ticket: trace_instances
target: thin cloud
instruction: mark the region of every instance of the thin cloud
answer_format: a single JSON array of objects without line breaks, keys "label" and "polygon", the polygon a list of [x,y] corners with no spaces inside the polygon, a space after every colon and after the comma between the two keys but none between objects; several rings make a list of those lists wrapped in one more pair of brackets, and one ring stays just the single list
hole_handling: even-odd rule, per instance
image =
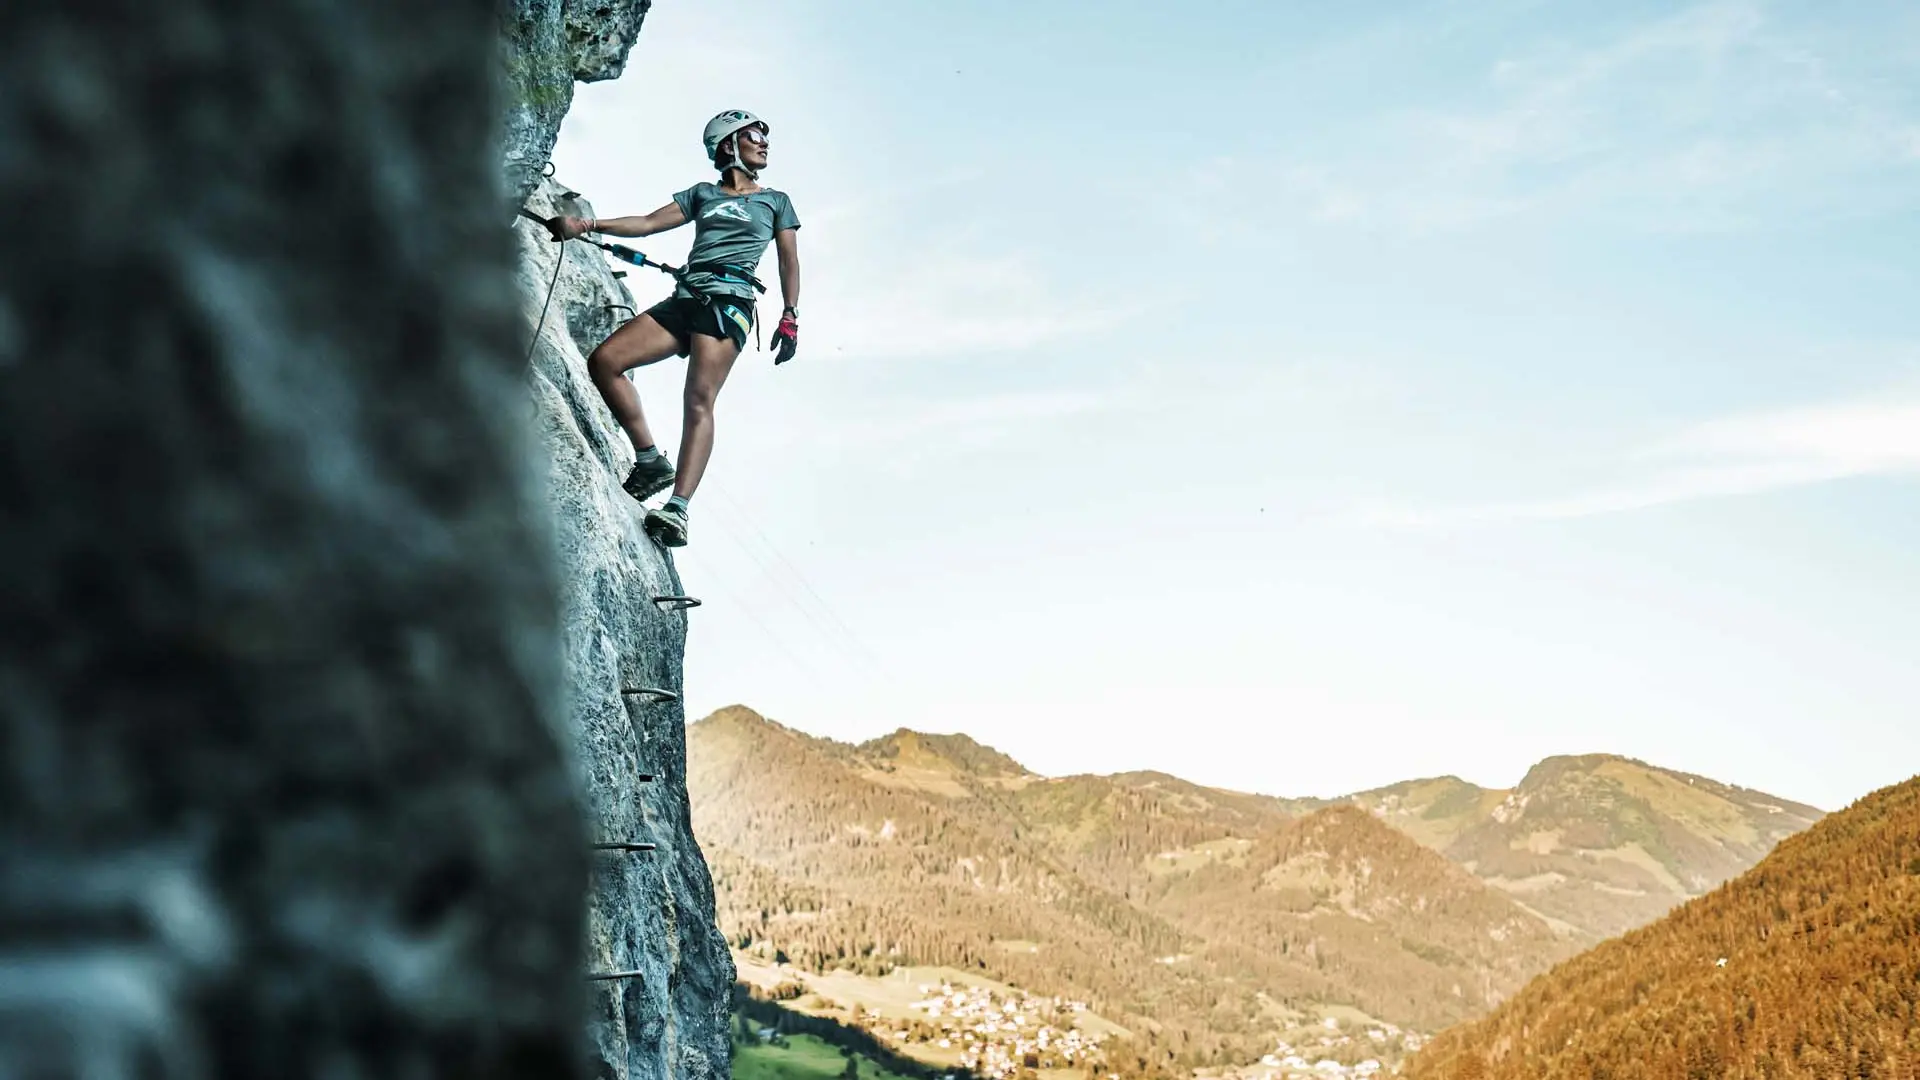
[{"label": "thin cloud", "polygon": [[1632,454],[1631,460],[1645,472],[1622,484],[1543,499],[1433,509],[1387,506],[1368,507],[1361,516],[1368,524],[1414,528],[1458,526],[1516,521],[1577,519],[1713,498],[1752,494],[1860,477],[1920,475],[1920,401],[1847,403],[1727,417],[1699,424]]},{"label": "thin cloud", "polygon": [[1545,47],[1494,63],[1483,85],[1484,102],[1409,109],[1375,118],[1370,150],[1284,162],[1273,171],[1320,222],[1429,231],[1464,228],[1513,215],[1564,212],[1602,214],[1646,227],[1677,230],[1741,228],[1791,215],[1861,214],[1912,201],[1913,117],[1910,102],[1888,91],[1903,62],[1898,56],[1843,53],[1846,62],[1824,60],[1805,44],[1807,29],[1777,24],[1761,7],[1745,3],[1711,3],[1692,7],[1577,48]]}]

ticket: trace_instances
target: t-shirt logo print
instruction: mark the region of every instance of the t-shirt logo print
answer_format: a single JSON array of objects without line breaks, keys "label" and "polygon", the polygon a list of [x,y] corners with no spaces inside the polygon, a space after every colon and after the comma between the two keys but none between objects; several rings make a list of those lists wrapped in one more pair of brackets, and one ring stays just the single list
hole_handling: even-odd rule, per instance
[{"label": "t-shirt logo print", "polygon": [[728,201],[714,204],[702,212],[700,216],[703,219],[718,217],[723,217],[741,221],[749,222],[753,219],[741,201]]}]

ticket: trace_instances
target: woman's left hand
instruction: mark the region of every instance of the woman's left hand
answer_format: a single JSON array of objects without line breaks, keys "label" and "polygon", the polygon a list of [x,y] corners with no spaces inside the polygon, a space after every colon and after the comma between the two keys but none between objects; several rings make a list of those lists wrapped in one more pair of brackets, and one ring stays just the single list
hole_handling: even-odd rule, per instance
[{"label": "woman's left hand", "polygon": [[792,313],[784,313],[772,337],[775,349],[774,365],[779,365],[791,359],[797,349],[797,316]]}]

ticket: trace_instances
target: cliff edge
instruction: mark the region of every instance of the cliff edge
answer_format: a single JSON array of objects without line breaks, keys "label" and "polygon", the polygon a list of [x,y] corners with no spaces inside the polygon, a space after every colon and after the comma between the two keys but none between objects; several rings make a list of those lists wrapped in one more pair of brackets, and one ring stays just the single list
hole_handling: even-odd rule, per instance
[{"label": "cliff edge", "polygon": [[[586,957],[590,972],[616,976],[592,982],[591,1050],[600,1077],[697,1079],[729,1076],[728,1023],[734,968],[715,921],[712,879],[692,832],[685,778],[684,716],[679,698],[689,610],[663,598],[684,593],[670,557],[642,532],[642,508],[618,486],[632,456],[586,371],[585,355],[635,311],[635,301],[596,250],[582,243],[555,244],[538,224],[516,220],[524,319],[535,332],[526,373],[533,430],[544,447],[560,576],[566,708],[589,824],[601,844],[654,844],[654,850],[602,848],[594,852]],[[617,78],[624,72],[652,0],[506,0],[499,11],[504,92],[501,155],[506,196],[542,217],[593,211],[543,174],[577,83]]]},{"label": "cliff edge", "polygon": [[[527,322],[540,325],[527,373],[535,429],[548,454],[548,476],[560,562],[566,698],[589,815],[602,843],[653,843],[655,851],[596,851],[587,954],[592,971],[636,973],[595,982],[593,1040],[602,1075],[682,1080],[729,1075],[728,1000],[735,969],[715,921],[712,879],[692,832],[686,784],[684,715],[679,698],[688,622],[699,614],[668,599],[684,593],[669,554],[644,535],[641,506],[619,487],[631,453],[587,374],[585,355],[634,310],[634,300],[597,250],[580,243],[555,244],[536,223],[518,225]],[[529,205],[535,213],[593,213],[577,199],[560,205],[561,186],[542,180]],[[559,274],[542,323],[539,313],[557,262]]]},{"label": "cliff edge", "polygon": [[505,96],[501,128],[503,177],[509,198],[515,206],[529,197],[540,179],[573,96],[575,83],[616,79],[624,72],[629,54],[653,0],[596,0],[589,4],[555,0],[502,0],[499,9],[500,44],[499,57]]}]

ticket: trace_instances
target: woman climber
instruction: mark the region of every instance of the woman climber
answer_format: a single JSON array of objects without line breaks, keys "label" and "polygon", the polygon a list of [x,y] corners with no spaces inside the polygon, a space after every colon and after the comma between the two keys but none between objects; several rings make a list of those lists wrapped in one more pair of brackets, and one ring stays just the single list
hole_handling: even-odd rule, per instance
[{"label": "woman climber", "polygon": [[[644,237],[695,222],[695,239],[674,293],[616,330],[592,352],[587,363],[595,385],[632,444],[637,458],[622,487],[640,501],[673,484],[673,492],[662,507],[647,511],[645,530],[664,546],[677,547],[687,543],[689,503],[713,452],[715,400],[755,323],[754,289],[759,285],[753,274],[770,240],[777,249],[784,308],[773,338],[776,365],[791,359],[797,346],[798,261],[796,232],[800,223],[786,194],[756,183],[768,160],[768,126],[749,112],[729,109],[710,120],[702,134],[706,154],[721,174],[720,183],[701,182],[673,196],[672,202],[649,214],[606,219],[559,217],[550,223],[558,238],[569,239],[591,232],[623,237]],[[679,471],[655,445],[636,391],[623,373],[673,355],[690,357],[683,397],[684,416]]]}]

